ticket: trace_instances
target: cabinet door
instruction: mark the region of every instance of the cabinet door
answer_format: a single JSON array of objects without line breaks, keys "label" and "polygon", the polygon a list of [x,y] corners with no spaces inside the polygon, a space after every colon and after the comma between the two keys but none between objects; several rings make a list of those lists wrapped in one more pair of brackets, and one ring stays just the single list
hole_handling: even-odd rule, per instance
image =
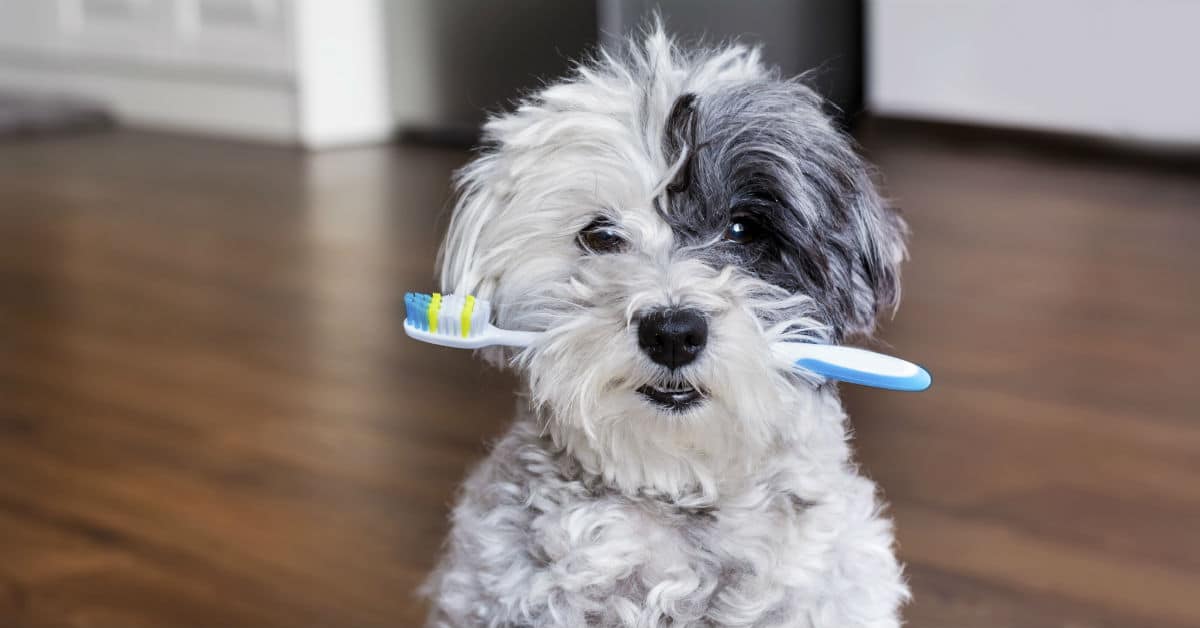
[{"label": "cabinet door", "polygon": [[292,64],[292,3],[281,0],[175,0],[178,6],[180,45],[194,59],[233,69],[255,69],[285,74],[290,73]]},{"label": "cabinet door", "polygon": [[102,65],[105,69],[118,71],[159,70],[200,70],[288,78],[293,75],[292,0],[0,0],[0,55],[47,58],[77,67]]}]

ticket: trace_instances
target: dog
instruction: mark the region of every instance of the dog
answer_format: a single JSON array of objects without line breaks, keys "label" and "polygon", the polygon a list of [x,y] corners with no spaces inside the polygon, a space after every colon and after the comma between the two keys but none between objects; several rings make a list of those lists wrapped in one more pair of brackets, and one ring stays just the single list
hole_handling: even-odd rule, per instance
[{"label": "dog", "polygon": [[714,49],[687,50],[667,36],[659,23],[615,51],[600,51],[563,81],[549,85],[484,126],[484,149],[455,177],[459,195],[440,257],[442,290],[490,299],[498,327],[546,332],[528,349],[485,349],[486,358],[521,375],[521,390],[515,422],[466,482],[452,512],[452,527],[443,557],[422,590],[430,603],[429,627],[698,626],[896,627],[908,592],[875,484],[860,474],[852,460],[847,422],[835,385],[796,371],[771,353],[772,343],[799,339],[834,343],[872,333],[879,314],[895,310],[907,228],[874,188],[872,172],[823,110],[823,100],[801,80],[785,80],[762,63],[758,50],[734,44]]}]

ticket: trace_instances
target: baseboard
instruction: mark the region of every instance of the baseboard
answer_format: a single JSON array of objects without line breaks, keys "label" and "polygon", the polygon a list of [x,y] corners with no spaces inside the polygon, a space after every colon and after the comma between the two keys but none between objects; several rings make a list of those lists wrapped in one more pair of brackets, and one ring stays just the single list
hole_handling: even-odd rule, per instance
[{"label": "baseboard", "polygon": [[872,115],[864,115],[855,124],[855,134],[862,137],[883,133],[916,141],[935,141],[977,146],[992,145],[1009,149],[1021,149],[1080,160],[1135,164],[1188,172],[1200,172],[1200,145],[1190,146],[1085,134],[930,119]]},{"label": "baseboard", "polygon": [[131,122],[139,126],[209,133],[214,135],[255,139],[281,143],[297,143],[298,134],[295,88],[286,82],[220,81],[198,74],[177,73],[170,78],[151,73],[84,71],[40,65],[30,66],[6,62],[0,65],[0,84],[11,90],[63,94],[84,94],[93,100],[104,102],[119,120]]}]

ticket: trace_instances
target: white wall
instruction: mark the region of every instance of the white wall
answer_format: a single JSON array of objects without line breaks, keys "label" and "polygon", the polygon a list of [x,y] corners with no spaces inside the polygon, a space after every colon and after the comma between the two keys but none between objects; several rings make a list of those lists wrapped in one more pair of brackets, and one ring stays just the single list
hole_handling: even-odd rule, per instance
[{"label": "white wall", "polygon": [[878,114],[971,122],[1082,133],[1169,144],[1200,144],[1200,0],[870,0],[868,7],[868,107]]}]

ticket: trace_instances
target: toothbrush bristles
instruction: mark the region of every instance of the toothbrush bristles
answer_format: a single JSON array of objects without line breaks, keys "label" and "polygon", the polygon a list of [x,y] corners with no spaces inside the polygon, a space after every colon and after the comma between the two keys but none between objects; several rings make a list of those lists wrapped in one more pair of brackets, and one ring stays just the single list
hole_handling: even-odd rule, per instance
[{"label": "toothbrush bristles", "polygon": [[440,335],[466,338],[479,335],[486,329],[490,322],[490,306],[488,301],[470,295],[411,293],[405,293],[405,315],[406,323],[419,330]]}]

